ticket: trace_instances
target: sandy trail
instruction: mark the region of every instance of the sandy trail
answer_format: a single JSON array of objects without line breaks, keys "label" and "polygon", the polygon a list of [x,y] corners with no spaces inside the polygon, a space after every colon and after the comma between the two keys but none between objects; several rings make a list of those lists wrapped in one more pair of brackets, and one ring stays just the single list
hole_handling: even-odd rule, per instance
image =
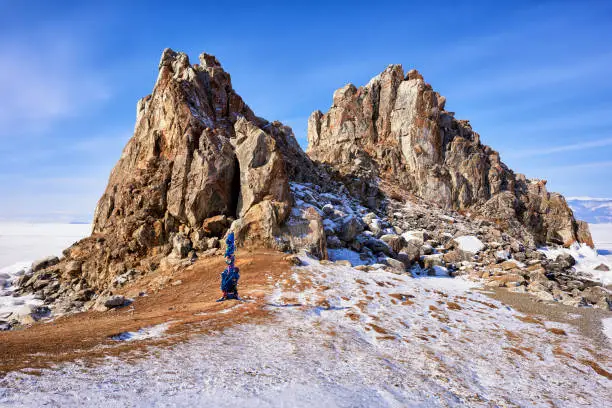
[{"label": "sandy trail", "polygon": [[[37,323],[27,329],[0,332],[0,374],[24,368],[43,368],[61,362],[84,358],[91,359],[120,354],[154,345],[171,344],[187,339],[192,334],[224,329],[240,323],[254,322],[267,316],[268,312],[263,309],[266,293],[270,293],[274,279],[290,267],[283,259],[284,254],[272,251],[258,250],[253,252],[239,251],[237,257],[241,272],[240,295],[250,302],[229,301],[216,303],[219,296],[219,273],[226,267],[222,257],[200,259],[191,266],[179,272],[167,271],[158,271],[128,285],[118,292],[133,297],[134,301],[131,306],[105,312],[90,311],[58,318],[54,321]],[[170,322],[164,338],[142,342],[119,342],[110,338],[124,332],[133,332],[140,329],[161,324]],[[233,308],[241,308],[240,313],[222,313]],[[147,290],[147,296],[138,297],[138,292]]]},{"label": "sandy trail", "polygon": [[612,348],[610,340],[605,336],[602,330],[602,319],[608,318],[612,317],[612,312],[606,311],[599,309],[583,307],[574,307],[565,305],[558,303],[553,304],[539,301],[535,297],[528,294],[512,292],[504,289],[496,288],[492,291],[483,291],[481,292],[513,308],[519,312],[532,316],[542,320],[552,321],[572,325],[584,336],[592,340],[595,348],[603,349]]}]

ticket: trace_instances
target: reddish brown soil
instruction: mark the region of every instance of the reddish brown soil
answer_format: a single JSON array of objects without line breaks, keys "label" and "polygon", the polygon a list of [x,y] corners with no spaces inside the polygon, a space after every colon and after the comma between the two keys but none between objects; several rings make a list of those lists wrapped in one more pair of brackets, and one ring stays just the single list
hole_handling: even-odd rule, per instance
[{"label": "reddish brown soil", "polygon": [[[54,321],[46,323],[39,322],[28,328],[0,333],[0,374],[23,368],[43,368],[58,362],[80,359],[94,360],[101,357],[145,349],[152,345],[169,345],[186,339],[192,334],[224,329],[236,324],[261,320],[268,316],[265,306],[265,296],[270,293],[273,284],[282,273],[289,270],[290,266],[283,258],[283,254],[269,250],[257,250],[252,252],[240,251],[237,255],[241,276],[239,289],[241,296],[249,302],[234,301],[216,302],[219,295],[219,275],[225,266],[222,257],[197,260],[196,264],[179,271],[157,271],[125,287],[120,293],[135,297],[131,306],[104,312],[90,311],[58,318]],[[159,324],[172,321],[164,339],[144,341],[120,342],[110,339],[117,334]],[[147,296],[137,297],[138,292],[147,290]],[[219,314],[223,309],[235,308],[227,313]]]}]

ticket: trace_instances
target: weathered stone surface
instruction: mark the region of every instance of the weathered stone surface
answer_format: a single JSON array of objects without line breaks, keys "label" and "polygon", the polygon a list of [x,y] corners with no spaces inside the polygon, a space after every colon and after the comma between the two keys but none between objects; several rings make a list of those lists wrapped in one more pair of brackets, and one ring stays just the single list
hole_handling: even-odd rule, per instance
[{"label": "weathered stone surface", "polygon": [[602,287],[594,286],[585,289],[582,293],[582,295],[587,302],[599,308],[606,310],[612,310],[612,292]]},{"label": "weathered stone surface", "polygon": [[65,264],[64,268],[64,272],[68,275],[72,277],[75,277],[80,275],[82,271],[82,261],[70,261]]},{"label": "weathered stone surface", "polygon": [[302,266],[303,264],[299,257],[295,255],[289,255],[283,258],[283,259],[291,265],[294,266]]},{"label": "weathered stone surface", "polygon": [[173,244],[173,250],[172,254],[177,258],[186,258],[191,250],[192,248],[192,243],[190,239],[183,234],[179,233],[174,236],[172,244]]},{"label": "weathered stone surface", "polygon": [[[236,155],[239,163],[240,183],[240,193],[237,206],[237,214],[242,218],[255,204],[265,200],[270,200],[284,206],[289,207],[292,201],[289,189],[289,181],[282,156],[276,145],[275,139],[257,126],[241,117],[235,124],[236,139],[235,137]],[[280,222],[285,221],[281,218]]]},{"label": "weathered stone surface", "polygon": [[405,240],[402,236],[392,234],[388,234],[380,237],[380,239],[389,245],[390,248],[396,253],[401,251],[406,245],[407,244]]},{"label": "weathered stone surface", "polygon": [[593,248],[594,248],[594,244],[593,241],[587,222],[580,220],[577,221],[577,240],[584,243]]},{"label": "weathered stone surface", "polygon": [[202,226],[203,232],[203,236],[214,237],[219,237],[224,236],[231,223],[227,216],[223,214],[211,217],[204,220]]},{"label": "weathered stone surface", "polygon": [[561,254],[556,257],[555,262],[559,264],[563,269],[566,269],[575,265],[576,261],[574,257],[570,254]]},{"label": "weathered stone surface", "polygon": [[125,297],[120,295],[114,295],[116,296],[111,296],[105,299],[103,303],[105,307],[110,308],[120,307],[124,305],[126,301]]},{"label": "weathered stone surface", "polygon": [[348,216],[342,221],[339,238],[346,242],[352,241],[356,236],[364,230],[364,227],[362,222],[356,218],[352,216]]},{"label": "weathered stone surface", "polygon": [[[127,142],[120,159],[111,173],[107,187],[99,201],[94,216],[93,234],[68,250],[68,261],[82,261],[81,276],[96,290],[103,289],[128,268],[138,266],[143,259],[167,256],[174,249],[176,256],[185,257],[192,248],[202,251],[212,247],[204,237],[223,237],[233,220],[238,230],[238,245],[256,245],[271,246],[291,207],[292,199],[289,189],[289,181],[320,181],[328,176],[306,156],[299,146],[291,129],[279,122],[269,122],[256,116],[232,87],[231,79],[214,56],[202,53],[199,64],[191,64],[186,54],[166,49],[162,55],[157,79],[152,93],[138,102],[136,123],[133,137]],[[182,243],[172,242],[179,232]]]},{"label": "weathered stone surface", "polygon": [[385,260],[386,264],[392,268],[392,269],[403,272],[406,270],[406,266],[404,262],[388,257]]},{"label": "weathered stone surface", "polygon": [[59,258],[55,256],[50,256],[36,261],[32,263],[32,271],[35,272],[55,265],[59,263]]},{"label": "weathered stone surface", "polygon": [[[391,65],[360,89],[350,84],[334,92],[332,105],[328,113],[314,112],[308,121],[308,155],[316,161],[326,164],[347,179],[361,178],[360,189],[346,185],[355,194],[364,194],[364,184],[369,186],[366,190],[381,188],[380,179],[407,190],[428,201],[449,208],[461,210],[471,208],[479,209],[483,216],[506,223],[509,231],[522,236],[524,227],[537,243],[556,242],[568,245],[577,240],[592,245],[587,226],[576,222],[562,195],[546,192],[545,181],[526,179],[523,175],[515,174],[501,161],[498,153],[480,142],[480,136],[473,131],[468,121],[455,119],[453,113],[445,110],[445,99],[433,90],[416,70],[410,71],[405,75],[401,65]],[[371,194],[365,194],[363,201],[371,200]]]}]

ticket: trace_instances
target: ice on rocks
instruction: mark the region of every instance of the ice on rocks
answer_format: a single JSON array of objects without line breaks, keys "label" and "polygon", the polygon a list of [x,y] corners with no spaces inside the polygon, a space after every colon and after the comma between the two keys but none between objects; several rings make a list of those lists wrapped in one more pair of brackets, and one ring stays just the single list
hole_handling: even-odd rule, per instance
[{"label": "ice on rocks", "polygon": [[600,282],[604,285],[608,285],[612,284],[612,271],[598,270],[597,267],[603,263],[607,263],[612,264],[612,253],[607,249],[602,250],[604,255],[600,254],[597,250],[591,248],[584,244],[573,244],[568,248],[559,247],[555,248],[545,247],[539,249],[539,251],[545,254],[548,259],[555,260],[560,256],[567,255],[571,255],[576,261],[574,268],[578,273]]}]

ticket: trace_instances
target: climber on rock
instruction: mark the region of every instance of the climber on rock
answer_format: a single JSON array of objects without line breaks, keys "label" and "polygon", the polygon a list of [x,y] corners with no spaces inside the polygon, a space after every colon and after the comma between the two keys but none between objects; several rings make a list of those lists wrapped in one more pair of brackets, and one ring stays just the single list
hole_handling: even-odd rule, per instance
[{"label": "climber on rock", "polygon": [[231,231],[226,240],[225,263],[226,261],[227,266],[221,274],[221,289],[223,296],[216,301],[222,301],[230,299],[239,299],[237,288],[238,282],[240,277],[238,268],[234,265],[235,261],[234,252],[235,252],[234,233]]}]

